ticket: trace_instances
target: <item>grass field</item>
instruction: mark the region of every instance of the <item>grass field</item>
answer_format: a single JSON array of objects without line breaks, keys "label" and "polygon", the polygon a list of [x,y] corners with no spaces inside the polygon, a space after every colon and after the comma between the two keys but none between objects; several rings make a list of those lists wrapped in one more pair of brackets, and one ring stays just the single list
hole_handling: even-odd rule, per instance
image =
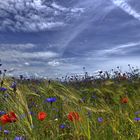
[{"label": "grass field", "polygon": [[[130,79],[121,79],[123,80],[112,79],[85,81],[62,83],[54,81],[49,82],[46,80],[24,80],[8,78],[4,78],[3,82],[0,89],[0,114],[1,118],[0,131],[0,140],[68,140],[140,140],[140,78]],[[17,117],[15,121],[3,123],[2,116],[12,111],[15,113]],[[45,115],[43,119],[39,119],[39,112],[44,112]]]}]

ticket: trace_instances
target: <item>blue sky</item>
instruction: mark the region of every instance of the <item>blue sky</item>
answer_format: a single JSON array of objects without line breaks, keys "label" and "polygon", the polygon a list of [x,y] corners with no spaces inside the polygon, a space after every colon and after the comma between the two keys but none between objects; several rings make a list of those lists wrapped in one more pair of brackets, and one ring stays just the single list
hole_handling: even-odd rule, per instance
[{"label": "blue sky", "polygon": [[60,0],[0,0],[0,57],[3,63],[3,68],[7,68],[9,70],[9,74],[19,75],[20,74],[39,75],[51,77],[55,77],[71,73],[81,73],[84,66],[91,73],[99,69],[108,70],[120,65],[126,71],[128,63],[134,66],[140,66],[140,15],[140,1],[136,0]]}]

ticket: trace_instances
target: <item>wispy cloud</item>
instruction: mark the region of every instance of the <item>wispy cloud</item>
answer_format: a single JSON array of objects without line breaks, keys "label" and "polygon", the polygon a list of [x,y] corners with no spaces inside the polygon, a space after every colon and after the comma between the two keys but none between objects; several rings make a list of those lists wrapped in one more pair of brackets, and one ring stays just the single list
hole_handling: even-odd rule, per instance
[{"label": "wispy cloud", "polygon": [[[95,27],[91,25],[98,20],[98,21],[102,21],[107,15],[107,14],[111,12],[113,8],[114,10],[114,6],[110,5],[110,3],[108,4],[109,3],[103,0],[101,0],[95,1],[97,0],[90,1],[92,0],[85,0],[87,1],[83,1],[78,4],[86,7],[83,7],[87,10],[85,16],[79,19],[78,25],[76,25],[71,29],[70,30],[72,31],[66,31],[63,38],[64,38],[61,43],[61,41],[58,43],[62,45],[60,45],[60,49],[61,55],[63,55],[65,51],[72,41],[74,41],[78,36],[84,32],[84,30],[85,30],[92,26],[92,28],[96,28]],[[69,34],[66,32],[70,32],[70,34],[71,35],[67,36],[65,34]],[[103,10],[100,12],[99,8]]]},{"label": "wispy cloud", "polygon": [[140,13],[139,13],[128,4],[127,0],[111,0],[115,5],[119,7],[128,14],[134,17],[135,19],[140,20]]},{"label": "wispy cloud", "polygon": [[49,59],[54,58],[60,57],[58,56],[60,55],[56,52],[52,51],[47,50],[49,51],[35,51],[39,46],[35,44],[29,43],[25,43],[27,44],[0,44],[0,59],[1,59],[6,62],[10,64],[11,63],[17,63],[21,64],[20,63],[26,66],[29,66],[32,61],[36,59],[41,60],[39,61],[44,60],[50,61],[49,60]]},{"label": "wispy cloud", "polygon": [[59,66],[60,64],[60,62],[59,61],[53,60],[54,61],[50,61],[49,60],[48,65],[55,67],[55,66]]},{"label": "wispy cloud", "polygon": [[58,10],[63,11],[68,11],[68,8],[62,6],[57,4],[58,3],[54,2],[51,4],[52,7]]},{"label": "wispy cloud", "polygon": [[10,51],[9,49],[9,51],[5,51],[1,52],[0,53],[1,58],[4,59],[4,58],[8,60],[9,59],[10,61],[11,58],[16,59],[34,59],[35,58],[42,59],[45,58],[43,59],[56,57],[60,56],[56,53],[51,51],[47,51],[43,52],[45,51],[41,52],[24,52],[22,53],[18,51],[14,50]]},{"label": "wispy cloud", "polygon": [[115,46],[111,48],[101,50],[95,51],[97,56],[98,55],[101,56],[99,55],[106,56],[116,54],[119,56],[120,55],[124,55],[137,49],[139,50],[140,48],[140,42],[129,42],[131,43],[123,44],[122,44]]},{"label": "wispy cloud", "polygon": [[0,49],[3,53],[3,51],[12,50],[24,51],[29,49],[33,49],[37,47],[35,44],[30,43],[20,44],[22,43],[16,44],[6,44],[2,43],[4,44],[0,44]]},{"label": "wispy cloud", "polygon": [[24,53],[20,56],[22,57],[29,58],[41,58],[39,59],[44,58],[50,58],[57,57],[60,55],[56,53],[51,51],[47,51],[45,52],[38,52],[28,53]]}]

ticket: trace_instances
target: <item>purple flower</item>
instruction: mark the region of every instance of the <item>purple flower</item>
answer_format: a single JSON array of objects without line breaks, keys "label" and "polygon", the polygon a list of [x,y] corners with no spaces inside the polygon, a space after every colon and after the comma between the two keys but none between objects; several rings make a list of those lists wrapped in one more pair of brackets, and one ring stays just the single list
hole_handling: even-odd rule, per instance
[{"label": "purple flower", "polygon": [[10,87],[12,88],[16,88],[16,83],[14,81]]},{"label": "purple flower", "polygon": [[103,118],[102,117],[98,117],[98,122],[103,122]]},{"label": "purple flower", "polygon": [[1,87],[0,86],[0,91],[2,91],[3,92],[7,90],[7,88]]},{"label": "purple flower", "polygon": [[6,92],[3,96],[6,98],[10,97],[9,96],[8,92],[7,94]]},{"label": "purple flower", "polygon": [[16,140],[23,140],[25,139],[21,136],[17,136],[13,139]]},{"label": "purple flower", "polygon": [[5,111],[0,111],[0,115],[2,115],[6,114]]},{"label": "purple flower", "polygon": [[0,126],[0,131],[2,131],[2,126]]},{"label": "purple flower", "polygon": [[84,98],[80,99],[84,102],[86,99],[86,97],[82,97]]},{"label": "purple flower", "polygon": [[67,126],[65,124],[61,124],[60,127],[62,129],[63,129]]},{"label": "purple flower", "polygon": [[4,130],[4,134],[9,134],[11,132],[8,130]]},{"label": "purple flower", "polygon": [[136,111],[138,112],[135,112],[135,114],[140,114],[140,111]]},{"label": "purple flower", "polygon": [[134,118],[135,121],[140,121],[140,118]]},{"label": "purple flower", "polygon": [[48,98],[44,101],[46,102],[50,102],[51,103],[56,102],[56,98],[55,97],[51,97],[49,98]]},{"label": "purple flower", "polygon": [[30,115],[34,115],[34,112],[30,111],[29,113]]},{"label": "purple flower", "polygon": [[96,95],[92,95],[92,98],[96,99],[98,97]]}]

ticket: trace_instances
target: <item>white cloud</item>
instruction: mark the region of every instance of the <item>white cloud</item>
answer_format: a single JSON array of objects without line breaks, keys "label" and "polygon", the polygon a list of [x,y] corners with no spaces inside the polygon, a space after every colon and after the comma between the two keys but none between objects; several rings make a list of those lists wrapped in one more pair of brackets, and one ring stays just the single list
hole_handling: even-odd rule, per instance
[{"label": "white cloud", "polygon": [[134,9],[127,3],[127,0],[111,0],[115,5],[119,7],[128,14],[132,16],[136,19],[140,20],[140,13],[139,13]]},{"label": "white cloud", "polygon": [[104,56],[112,54],[123,55],[137,49],[139,49],[139,47],[135,47],[139,45],[140,45],[140,42],[132,42],[125,44],[121,44],[117,46],[107,49],[95,51],[95,54],[100,56],[100,55]]},{"label": "white cloud", "polygon": [[14,68],[10,68],[8,71],[8,73],[12,73],[13,72],[17,70]]},{"label": "white cloud", "polygon": [[79,12],[83,13],[85,9],[83,8],[75,8],[71,9],[71,12],[75,12],[73,13],[78,12]]},{"label": "white cloud", "polygon": [[50,62],[49,60],[48,65],[53,66],[59,66],[60,64],[60,62],[55,60],[51,61]]},{"label": "white cloud", "polygon": [[56,8],[58,10],[67,12],[78,13],[78,12],[82,13],[86,10],[83,8],[75,7],[71,8],[67,8],[57,4],[56,2],[53,2],[51,6],[54,8]]},{"label": "white cloud", "polygon": [[66,8],[62,6],[57,4],[57,3],[54,2],[50,5],[53,7],[61,11],[68,11],[68,8]]},{"label": "white cloud", "polygon": [[23,63],[27,66],[30,66],[30,63],[28,62]]},{"label": "white cloud", "polygon": [[59,55],[57,53],[49,51],[45,52],[38,52],[28,53],[24,53],[20,56],[27,58],[51,58],[56,57]]},{"label": "white cloud", "polygon": [[41,60],[49,61],[49,59],[59,57],[59,54],[53,51],[37,51],[36,53],[35,49],[38,49],[39,46],[36,45],[31,43],[27,43],[25,44],[0,44],[0,59],[5,62],[11,65],[11,64],[15,63],[13,64],[20,64],[26,66],[30,66],[30,62],[31,64],[33,60],[34,62],[34,59],[42,61]]},{"label": "white cloud", "polygon": [[0,44],[0,47],[1,51],[2,51],[11,50],[9,51],[13,50],[24,51],[28,49],[33,49],[37,46],[36,45],[31,43],[28,43],[24,44]]},{"label": "white cloud", "polygon": [[24,52],[22,53],[18,51],[14,50],[8,50],[0,52],[0,55],[3,60],[4,58],[7,59],[12,59],[10,58],[15,59],[15,58],[18,59],[32,59],[37,58],[39,59],[44,58],[42,59],[48,58],[52,58],[60,56],[56,53],[51,51],[41,52]]}]

